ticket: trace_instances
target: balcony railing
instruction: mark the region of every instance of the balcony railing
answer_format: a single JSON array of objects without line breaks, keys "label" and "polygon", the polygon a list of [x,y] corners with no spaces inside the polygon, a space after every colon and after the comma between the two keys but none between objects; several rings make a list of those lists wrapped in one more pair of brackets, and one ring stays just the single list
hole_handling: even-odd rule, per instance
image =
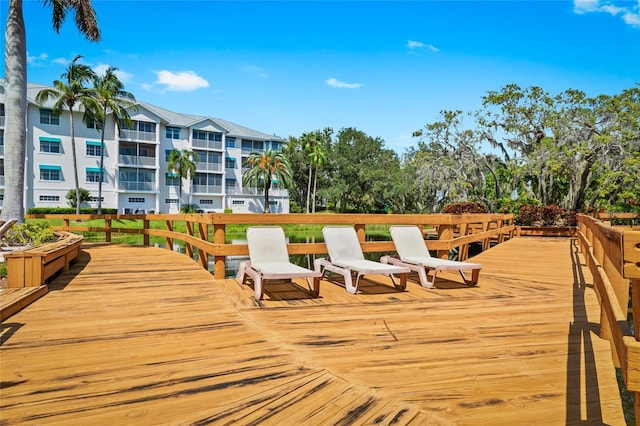
[{"label": "balcony railing", "polygon": [[[226,190],[226,195],[252,195],[254,196],[259,195],[263,195],[264,193],[262,189],[254,188],[229,188],[229,186]],[[269,189],[269,196],[281,196],[285,197],[288,196],[288,190],[284,189]]]},{"label": "balcony railing", "polygon": [[223,146],[221,141],[212,141],[197,139],[193,139],[192,142],[192,146],[195,148],[201,148],[214,150],[218,150],[222,151],[223,150]]},{"label": "balcony railing", "polygon": [[156,166],[156,157],[141,156],[131,155],[118,155],[118,161],[120,164],[129,165]]},{"label": "balcony railing", "polygon": [[124,181],[119,181],[119,190],[141,191],[154,191],[156,187],[155,182],[146,182]]},{"label": "balcony railing", "polygon": [[222,172],[222,163],[213,163],[201,162],[197,162],[196,165],[196,170],[203,171],[207,171]]},{"label": "balcony railing", "polygon": [[197,185],[193,184],[192,186],[191,184],[191,189],[192,193],[196,193],[217,194],[222,194],[223,190],[223,189],[222,185]]},{"label": "balcony railing", "polygon": [[156,141],[156,132],[143,132],[135,130],[126,130],[122,129],[120,133],[120,139],[136,141]]},{"label": "balcony railing", "polygon": [[0,127],[4,127],[5,125],[5,116],[0,116]]},{"label": "balcony railing", "polygon": [[4,153],[4,144],[3,144],[1,145],[0,146],[0,155],[2,155],[3,157]]}]

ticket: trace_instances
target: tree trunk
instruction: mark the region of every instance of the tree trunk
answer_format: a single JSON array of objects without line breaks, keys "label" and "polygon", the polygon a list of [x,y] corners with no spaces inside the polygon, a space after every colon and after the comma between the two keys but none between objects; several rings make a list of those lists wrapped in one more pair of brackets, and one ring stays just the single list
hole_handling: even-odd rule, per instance
[{"label": "tree trunk", "polygon": [[315,213],[316,211],[316,198],[317,180],[317,176],[318,166],[316,166],[314,172],[314,176],[313,180],[314,182],[313,186],[312,199],[312,212]]},{"label": "tree trunk", "polygon": [[75,140],[74,134],[75,132],[74,125],[73,110],[71,106],[69,106],[70,118],[70,129],[72,149],[72,153],[74,176],[75,185],[76,193],[76,214],[80,214],[80,201],[81,199],[80,194],[80,190],[78,173],[77,156]]},{"label": "tree trunk", "polygon": [[270,185],[270,180],[266,182],[265,181],[264,190],[264,202],[265,204],[264,209],[264,213],[270,213],[269,200],[269,192],[271,184]]},{"label": "tree trunk", "polygon": [[5,148],[5,181],[4,198],[0,220],[16,219],[21,224],[24,220],[24,198],[26,135],[27,84],[26,55],[26,36],[22,8],[22,0],[10,0],[5,35],[5,130],[4,134]]},{"label": "tree trunk", "polygon": [[310,199],[311,188],[312,170],[311,166],[309,166],[308,186],[307,190],[306,203],[306,213],[309,213]]}]

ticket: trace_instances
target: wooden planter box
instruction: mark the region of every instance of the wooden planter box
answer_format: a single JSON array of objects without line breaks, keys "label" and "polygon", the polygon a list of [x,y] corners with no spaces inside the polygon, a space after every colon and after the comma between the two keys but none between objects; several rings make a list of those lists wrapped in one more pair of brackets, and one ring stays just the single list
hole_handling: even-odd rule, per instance
[{"label": "wooden planter box", "polygon": [[78,258],[83,237],[74,233],[64,232],[56,232],[59,238],[58,240],[35,247],[4,254],[8,267],[7,284],[8,288],[37,287],[45,284],[47,279],[60,271],[68,271],[70,264]]},{"label": "wooden planter box", "polygon": [[576,237],[576,227],[566,226],[516,226],[516,236],[532,236],[555,237]]}]

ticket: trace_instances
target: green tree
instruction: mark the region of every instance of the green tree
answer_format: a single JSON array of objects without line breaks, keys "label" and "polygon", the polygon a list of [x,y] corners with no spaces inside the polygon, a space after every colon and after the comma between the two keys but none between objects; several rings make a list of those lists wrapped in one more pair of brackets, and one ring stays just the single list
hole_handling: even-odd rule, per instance
[{"label": "green tree", "polygon": [[124,90],[124,85],[119,79],[116,72],[119,69],[111,66],[107,68],[104,75],[97,75],[94,81],[95,96],[95,103],[89,110],[89,119],[93,119],[98,124],[101,134],[100,177],[98,191],[98,208],[97,213],[102,215],[102,190],[104,169],[105,131],[106,120],[108,115],[111,115],[119,134],[121,130],[121,122],[130,128],[132,124],[128,111],[129,110],[135,111],[137,108],[134,95]]},{"label": "green tree", "polygon": [[328,160],[325,169],[331,182],[325,192],[328,199],[335,203],[337,210],[342,211],[355,210],[363,212],[369,212],[382,209],[387,205],[387,201],[384,197],[384,185],[390,173],[399,167],[399,161],[395,152],[384,148],[384,141],[379,138],[370,137],[363,132],[353,128],[346,128],[339,131],[335,142],[327,152]]},{"label": "green tree", "polygon": [[[7,23],[5,29],[5,114],[5,195],[0,220],[16,219],[22,223],[24,216],[24,173],[26,142],[27,81],[26,35],[24,19],[22,9],[23,0],[9,0],[8,7]],[[42,0],[45,5],[50,5],[53,11],[52,20],[54,30],[58,33],[69,11],[75,11],[75,24],[80,31],[89,41],[96,41],[100,40],[100,34],[91,0]]]},{"label": "green tree", "polygon": [[312,212],[315,213],[317,201],[316,200],[317,187],[318,173],[319,169],[323,167],[327,160],[327,154],[319,143],[316,143],[313,147],[311,151],[308,155],[310,169],[313,168],[313,189],[311,198],[312,206]]},{"label": "green tree", "polygon": [[87,203],[91,199],[91,195],[89,191],[84,188],[79,188],[79,198],[75,189],[69,190],[65,197],[68,201],[68,204],[72,207],[78,209],[78,201],[79,199],[81,204]]},{"label": "green tree", "polygon": [[273,181],[276,180],[280,188],[289,188],[292,184],[292,178],[290,165],[288,160],[283,153],[272,150],[268,150],[264,152],[259,152],[255,151],[249,154],[245,163],[248,168],[244,173],[242,179],[243,186],[261,188],[264,192],[264,213],[270,213],[269,200],[269,192],[272,186]]},{"label": "green tree", "polygon": [[54,113],[59,113],[66,108],[69,113],[71,142],[75,184],[77,200],[76,205],[76,214],[80,213],[80,197],[76,147],[75,140],[74,111],[76,105],[81,109],[95,104],[95,91],[91,88],[87,87],[86,84],[93,81],[96,77],[95,72],[91,68],[86,65],[77,62],[82,56],[78,55],[73,60],[65,72],[61,76],[66,82],[62,80],[54,80],[52,88],[47,88],[40,91],[36,97],[36,101],[41,104],[51,98],[54,100],[53,109]]},{"label": "green tree", "polygon": [[196,167],[195,163],[198,161],[199,157],[196,152],[189,150],[182,150],[173,149],[169,154],[167,168],[169,173],[174,173],[180,179],[179,192],[179,203],[178,208],[181,212],[182,194],[182,180],[185,179],[189,180],[195,173]]}]

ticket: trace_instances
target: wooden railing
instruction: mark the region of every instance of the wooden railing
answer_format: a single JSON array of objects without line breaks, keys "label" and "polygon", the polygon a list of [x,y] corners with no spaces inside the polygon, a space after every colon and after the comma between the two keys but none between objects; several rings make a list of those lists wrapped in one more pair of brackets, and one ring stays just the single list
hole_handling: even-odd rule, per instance
[{"label": "wooden railing", "polygon": [[[583,215],[578,215],[579,228],[578,235],[581,249],[594,280],[594,286],[601,308],[600,331],[601,337],[610,340],[614,364],[621,369],[627,390],[635,393],[635,412],[640,414],[640,343],[628,325],[627,318],[629,307],[629,295],[631,287],[631,305],[633,321],[633,329],[637,332],[640,328],[640,231],[624,230],[612,227],[609,222],[602,222],[595,218]],[[640,424],[640,416],[636,416],[636,424]]]},{"label": "wooden railing", "polygon": [[[408,224],[421,226],[427,238],[432,237],[428,248],[437,251],[439,257],[447,258],[451,249],[457,249],[459,260],[467,260],[469,244],[478,242],[482,244],[482,250],[488,249],[491,242],[500,243],[514,235],[513,214],[474,214],[452,215],[447,214],[413,215],[321,214],[234,214],[159,214],[137,215],[28,215],[27,219],[63,219],[63,226],[53,228],[61,231],[104,233],[106,242],[111,242],[113,233],[142,234],[144,245],[149,245],[151,236],[166,238],[166,249],[172,249],[175,240],[184,242],[186,255],[192,258],[196,257],[203,268],[208,269],[209,256],[214,258],[214,278],[224,278],[226,256],[248,256],[248,246],[244,244],[227,244],[226,239],[227,225],[322,225],[343,224],[355,226],[364,252],[384,252],[395,251],[392,241],[367,241],[365,228],[369,225],[379,225]],[[290,254],[322,254],[327,252],[325,243],[289,243],[288,248]],[[142,227],[133,229],[113,226],[116,220],[139,220]],[[104,219],[104,227],[85,226],[82,222],[93,219]],[[164,221],[164,229],[152,229],[151,222]],[[185,233],[175,231],[177,223],[184,223]]]}]

